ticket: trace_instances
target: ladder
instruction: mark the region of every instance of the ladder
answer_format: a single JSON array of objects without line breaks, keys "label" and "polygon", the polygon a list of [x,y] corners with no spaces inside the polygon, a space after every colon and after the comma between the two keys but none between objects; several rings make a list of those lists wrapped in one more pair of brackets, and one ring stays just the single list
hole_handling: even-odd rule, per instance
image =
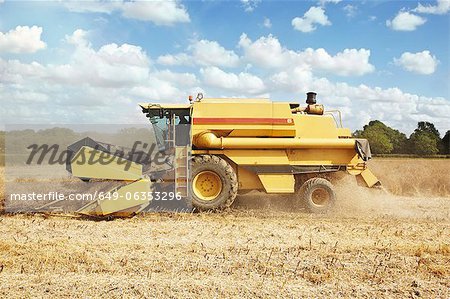
[{"label": "ladder", "polygon": [[190,159],[191,147],[190,143],[183,145],[177,145],[176,138],[176,133],[175,114],[171,118],[171,124],[172,130],[169,130],[172,136],[169,136],[169,141],[175,149],[174,165],[175,173],[175,193],[183,198],[187,198],[189,195],[189,189],[190,171],[189,167]]},{"label": "ladder", "polygon": [[190,158],[189,155],[190,153],[189,146],[175,146],[175,161],[174,165],[175,169],[175,190],[176,194],[180,194],[180,196],[184,198],[188,197],[189,191],[188,185],[189,179],[189,162]]}]

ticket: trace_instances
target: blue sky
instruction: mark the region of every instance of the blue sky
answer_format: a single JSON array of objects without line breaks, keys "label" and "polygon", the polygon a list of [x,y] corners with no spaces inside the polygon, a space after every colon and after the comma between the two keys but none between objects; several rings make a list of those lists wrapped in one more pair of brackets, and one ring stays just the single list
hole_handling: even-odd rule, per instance
[{"label": "blue sky", "polygon": [[313,90],[319,93],[319,99],[329,108],[337,108],[343,111],[346,125],[355,130],[375,118],[410,134],[418,120],[434,121],[443,135],[450,127],[450,76],[449,61],[450,39],[450,0],[430,1],[345,1],[334,0],[310,1],[247,1],[110,2],[102,1],[78,2],[0,2],[0,87],[2,123],[106,123],[111,121],[139,123],[145,121],[135,106],[136,102],[178,102],[197,92],[204,92],[206,97],[269,97],[275,100],[304,101],[304,91]]}]

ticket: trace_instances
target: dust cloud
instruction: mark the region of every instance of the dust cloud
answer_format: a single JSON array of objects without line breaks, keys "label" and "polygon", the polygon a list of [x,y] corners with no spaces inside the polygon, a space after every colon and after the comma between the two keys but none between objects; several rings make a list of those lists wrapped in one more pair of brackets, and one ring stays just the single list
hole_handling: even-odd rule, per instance
[{"label": "dust cloud", "polygon": [[[391,160],[379,159],[371,162],[370,167],[383,184],[380,188],[367,188],[357,184],[355,177],[348,175],[340,175],[332,181],[335,187],[337,196],[336,206],[329,215],[333,217],[381,217],[386,216],[428,219],[432,220],[449,219],[450,213],[450,160],[404,159]],[[274,195],[253,191],[247,194],[238,196],[233,207],[239,210],[269,210],[273,212],[292,212],[305,213],[306,209],[295,195]]]}]

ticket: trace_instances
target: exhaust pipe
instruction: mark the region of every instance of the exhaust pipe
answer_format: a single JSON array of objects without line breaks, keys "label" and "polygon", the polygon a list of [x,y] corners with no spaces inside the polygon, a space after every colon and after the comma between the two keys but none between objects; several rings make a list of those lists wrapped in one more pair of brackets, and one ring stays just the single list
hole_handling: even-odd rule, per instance
[{"label": "exhaust pipe", "polygon": [[316,99],[317,93],[313,92],[308,92],[307,95],[306,103],[309,105],[315,105],[316,103]]}]

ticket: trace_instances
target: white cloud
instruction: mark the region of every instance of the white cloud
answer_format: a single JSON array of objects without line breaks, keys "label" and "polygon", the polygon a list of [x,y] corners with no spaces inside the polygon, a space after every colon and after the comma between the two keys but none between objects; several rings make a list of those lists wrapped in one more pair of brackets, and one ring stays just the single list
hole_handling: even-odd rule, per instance
[{"label": "white cloud", "polygon": [[98,0],[96,1],[73,1],[65,2],[66,7],[71,11],[83,13],[88,12],[101,13],[105,13],[109,14],[115,11],[121,12],[123,17],[145,21],[149,21],[159,25],[164,25],[169,26],[178,23],[186,23],[191,21],[188,13],[184,6],[180,4],[178,0],[170,1],[157,0],[151,1],[126,1],[122,0],[116,1],[104,1]]},{"label": "white cloud", "polygon": [[0,52],[19,53],[33,53],[39,50],[46,48],[46,43],[41,40],[42,28],[35,26],[30,27],[26,26],[17,26],[16,28],[5,33],[0,32]]},{"label": "white cloud", "polygon": [[302,94],[308,91],[307,88],[312,85],[313,80],[313,74],[309,68],[300,66],[289,70],[284,70],[279,72],[272,75],[269,79],[272,84],[273,88],[284,90],[289,93],[298,93]]},{"label": "white cloud", "polygon": [[265,17],[263,22],[263,26],[267,28],[271,28],[272,26],[271,20],[269,18]]},{"label": "white cloud", "polygon": [[190,73],[176,73],[168,70],[165,70],[158,72],[154,75],[156,76],[160,79],[169,82],[173,83],[177,86],[188,87],[194,86],[199,84],[199,82],[194,74]]},{"label": "white cloud", "polygon": [[362,48],[358,50],[356,49],[345,49],[333,56],[327,53],[326,49],[320,48],[316,50],[309,48],[299,54],[302,60],[303,60],[314,69],[315,68],[339,75],[346,76],[357,76],[366,74],[374,71],[374,66],[369,63],[370,51]]},{"label": "white cloud", "polygon": [[262,80],[258,77],[254,75],[247,73],[242,72],[238,74],[224,72],[224,71],[216,67],[206,67],[208,68],[203,68],[199,71],[202,75],[204,83],[210,86],[226,90],[235,94],[240,93],[244,93],[252,95],[257,94],[263,93],[265,89],[265,86]]},{"label": "white cloud", "polygon": [[355,76],[362,75],[374,71],[374,66],[369,63],[370,54],[370,50],[362,49],[345,49],[333,56],[329,54],[324,48],[315,49],[309,48],[298,52],[284,48],[276,37],[270,35],[264,38],[264,36],[253,42],[243,33],[240,38],[239,45],[244,51],[244,58],[254,65],[264,68],[285,68],[300,67],[310,69],[314,72],[327,72],[344,76]]},{"label": "white cloud", "polygon": [[450,126],[450,100],[442,98],[429,98],[403,92],[398,88],[389,88],[371,87],[363,84],[355,86],[339,82],[332,82],[325,78],[316,77],[307,69],[298,67],[272,75],[268,84],[268,92],[274,91],[300,95],[301,99],[307,91],[313,90],[318,92],[318,102],[323,103],[326,109],[339,109],[343,114],[344,125],[354,129],[361,128],[371,120],[377,119],[408,134],[412,132],[418,121],[424,120],[433,122],[440,130],[447,130]]},{"label": "white cloud", "polygon": [[148,77],[150,61],[145,52],[140,47],[128,44],[118,45],[113,43],[102,46],[98,51],[94,50],[88,42],[83,38],[87,32],[81,30],[77,30],[70,36],[66,36],[66,40],[73,42],[75,49],[68,63],[56,65],[52,64],[44,65],[34,62],[30,64],[24,64],[16,60],[3,61],[0,70],[2,76],[2,80],[7,79],[16,83],[24,84],[28,81],[43,81],[47,83],[53,83],[77,86],[87,85],[97,87],[121,87],[145,81]]},{"label": "white cloud", "polygon": [[183,23],[190,22],[190,18],[184,6],[175,1],[135,1],[133,2],[125,2],[122,7],[124,17],[131,18],[146,21],[150,21],[158,25],[171,25],[178,22]]},{"label": "white cloud", "polygon": [[111,65],[121,65],[141,67],[148,67],[149,63],[149,60],[146,54],[141,47],[127,44],[123,44],[120,46],[114,43],[102,46],[96,53],[99,58],[104,62]]},{"label": "white cloud", "polygon": [[231,67],[236,66],[239,62],[239,57],[231,50],[227,50],[224,48],[216,41],[201,40],[191,45],[193,57],[196,62],[201,65],[212,66],[222,66]]},{"label": "white cloud", "polygon": [[416,15],[412,14],[409,12],[404,11],[400,11],[392,20],[387,20],[386,22],[386,26],[389,27],[394,30],[399,31],[413,31],[417,29],[420,26],[426,23],[426,19]]},{"label": "white cloud", "polygon": [[293,19],[291,23],[295,30],[303,32],[311,32],[316,30],[318,28],[314,25],[317,24],[324,26],[332,25],[325,13],[324,9],[320,7],[311,7],[304,15],[303,17],[297,17]]},{"label": "white cloud", "polygon": [[[412,132],[418,121],[424,120],[433,122],[440,131],[447,130],[450,126],[450,102],[446,99],[437,97],[432,98],[406,93],[398,88],[383,88],[360,85],[353,86],[346,83],[332,82],[326,78],[315,75],[308,65],[283,68],[259,77],[246,71],[239,73],[226,72],[216,67],[205,67],[200,70],[201,79],[190,73],[177,73],[166,70],[160,71],[152,70],[149,58],[142,59],[143,52],[134,47],[135,54],[129,58],[124,56],[127,52],[123,46],[109,44],[96,51],[89,46],[79,46],[74,49],[73,58],[65,65],[44,65],[37,63],[24,63],[14,60],[7,61],[0,59],[0,95],[4,101],[0,107],[3,122],[17,122],[17,120],[33,122],[94,123],[111,123],[111,118],[117,123],[127,123],[146,122],[145,117],[139,117],[140,112],[135,104],[139,102],[181,102],[189,95],[204,92],[206,96],[218,94],[228,97],[236,96],[247,97],[259,96],[264,93],[275,99],[292,100],[296,98],[298,102],[304,104],[304,92],[312,90],[318,92],[318,102],[325,104],[326,109],[338,108],[343,112],[344,124],[354,130],[360,128],[370,120],[378,119],[408,134]],[[86,66],[91,64],[94,69],[111,67],[112,76],[117,75],[120,70],[128,75],[115,82],[108,77],[98,77]],[[130,81],[126,79],[133,71],[136,64],[146,71],[144,76],[138,76]],[[83,54],[94,57],[82,65]],[[67,73],[63,81],[61,73]],[[32,109],[27,108],[36,103]]]},{"label": "white cloud", "polygon": [[189,66],[193,66],[194,64],[193,60],[191,56],[184,53],[180,53],[175,55],[168,54],[162,55],[157,58],[157,63],[164,65],[172,66],[181,65]]},{"label": "white cloud", "polygon": [[114,43],[104,45],[96,51],[86,39],[88,32],[78,29],[71,35],[66,37],[66,41],[74,45],[75,49],[70,62],[66,64],[58,65],[49,65],[45,66],[45,73],[49,80],[72,85],[81,84],[87,84],[93,86],[123,86],[133,84],[144,81],[148,76],[150,61],[145,52],[141,47],[133,45],[127,44],[118,45]]},{"label": "white cloud", "polygon": [[16,103],[18,104],[22,104],[26,105],[26,104],[31,102],[36,103],[45,103],[49,100],[49,96],[43,93],[21,90],[15,90],[5,95],[10,98],[14,98]]},{"label": "white cloud", "polygon": [[323,6],[327,4],[328,3],[336,4],[341,2],[343,0],[319,0],[319,5]]},{"label": "white cloud", "polygon": [[87,38],[88,32],[84,30],[80,29],[76,29],[72,34],[73,35],[66,35],[65,38],[66,42],[70,44],[78,46],[79,45],[83,46],[87,46],[89,43],[87,40]]},{"label": "white cloud", "polygon": [[204,92],[203,89],[195,85],[198,81],[195,75],[187,73],[173,73],[169,71],[165,71],[151,74],[146,84],[142,84],[136,85],[126,91],[131,97],[135,99],[133,103],[136,105],[138,98],[139,101],[158,102],[179,102],[185,100],[189,94],[195,94],[199,92]]},{"label": "white cloud", "polygon": [[[450,128],[450,100],[438,97],[431,98],[407,93],[397,88],[383,88],[365,85],[352,85],[341,82],[333,82],[324,77],[324,73],[351,75],[367,73],[374,69],[369,62],[370,51],[363,49],[348,49],[332,55],[323,49],[309,49],[294,51],[283,47],[277,39],[270,35],[252,41],[243,33],[239,43],[243,56],[239,57],[240,65],[247,66],[244,71],[228,72],[216,66],[205,65],[195,73],[182,73],[166,70],[158,70],[152,65],[152,61],[140,46],[125,44],[108,44],[94,48],[89,41],[91,33],[77,29],[73,34],[66,37],[66,41],[73,45],[71,57],[63,64],[26,63],[15,60],[0,59],[0,96],[2,100],[0,107],[1,123],[27,122],[34,123],[112,123],[126,123],[147,122],[137,106],[137,102],[184,102],[188,94],[203,92],[208,98],[215,95],[228,96],[252,97],[266,95],[275,100],[294,100],[304,103],[304,92],[312,90],[318,92],[318,102],[325,104],[326,109],[338,108],[343,112],[344,124],[354,130],[360,128],[370,120],[378,119],[409,134],[421,120],[432,121],[441,132]],[[195,49],[191,47],[188,57],[192,57]],[[209,42],[203,46],[210,46]]]},{"label": "white cloud", "polygon": [[64,4],[66,8],[73,12],[84,13],[104,13],[109,14],[116,10],[120,10],[123,3],[122,1],[106,1],[94,0],[92,1],[65,1]]},{"label": "white cloud", "polygon": [[[0,58],[0,96],[2,100],[0,107],[1,123],[17,122],[46,123],[50,122],[71,123],[111,123],[111,119],[116,123],[128,123],[145,122],[145,117],[135,117],[140,113],[136,103],[143,101],[170,101],[175,102],[186,98],[188,94],[195,94],[204,90],[197,86],[200,84],[195,75],[190,73],[178,73],[167,70],[154,70],[150,59],[141,47],[127,44],[118,45],[113,43],[104,45],[95,50],[87,39],[89,33],[78,28],[73,34],[66,36],[66,41],[74,46],[72,54],[66,63],[60,64],[42,64],[37,62],[25,63],[15,60],[5,60]],[[38,105],[32,109],[27,108],[34,103]]]},{"label": "white cloud", "polygon": [[415,12],[429,14],[436,14],[440,15],[448,13],[450,10],[450,1],[448,0],[437,0],[437,5],[423,5],[419,3],[417,7],[413,10]]},{"label": "white cloud", "polygon": [[435,56],[431,55],[430,51],[426,50],[416,53],[405,52],[401,55],[399,59],[394,58],[394,63],[408,71],[413,72],[418,74],[427,75],[434,73],[438,64],[438,60]]},{"label": "white cloud", "polygon": [[157,58],[157,62],[164,65],[182,65],[191,66],[195,64],[203,66],[210,66],[233,67],[237,66],[239,63],[239,58],[234,51],[225,49],[216,41],[201,40],[193,42],[188,48],[190,54],[182,53],[172,55],[163,55]]},{"label": "white cloud", "polygon": [[255,9],[256,9],[259,4],[262,1],[260,0],[240,0],[243,7],[246,12],[251,12]]},{"label": "white cloud", "polygon": [[343,9],[346,14],[346,15],[348,18],[352,18],[356,15],[358,8],[356,6],[349,4],[348,4],[344,6]]},{"label": "white cloud", "polygon": [[286,49],[282,47],[278,39],[269,34],[267,37],[261,37],[253,43],[244,32],[243,33],[240,37],[239,43],[238,44],[244,51],[245,58],[252,63],[264,68],[276,68],[283,67],[289,64],[289,60],[294,56],[295,56],[295,52]]}]

